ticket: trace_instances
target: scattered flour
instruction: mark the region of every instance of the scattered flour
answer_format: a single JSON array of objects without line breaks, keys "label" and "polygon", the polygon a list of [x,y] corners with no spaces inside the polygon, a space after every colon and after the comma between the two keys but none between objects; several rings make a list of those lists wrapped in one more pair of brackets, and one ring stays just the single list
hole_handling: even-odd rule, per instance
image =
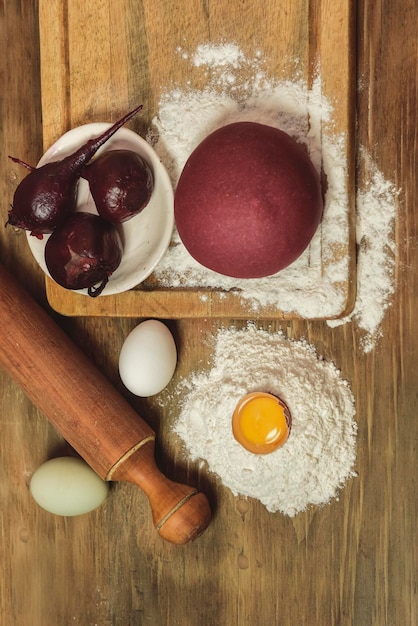
[{"label": "scattered flour", "polygon": [[[348,384],[333,364],[318,357],[313,347],[302,341],[297,342],[286,339],[283,334],[265,331],[250,324],[244,329],[220,329],[216,335],[212,367],[208,373],[195,373],[183,382],[184,402],[174,430],[183,440],[191,458],[206,460],[209,470],[219,476],[223,484],[235,494],[259,499],[270,512],[280,511],[292,517],[312,505],[323,505],[336,496],[348,478],[354,476],[355,450],[357,427],[354,420],[355,410],[354,400]],[[268,391],[281,397],[289,407],[292,417],[292,429],[287,443],[271,454],[255,455],[245,450],[232,436],[231,421],[233,411],[240,398],[246,394],[258,390]]]},{"label": "scattered flour", "polygon": [[[349,386],[333,363],[320,358],[312,346],[303,341],[291,341],[282,334],[265,331],[250,323],[243,330],[220,328],[214,340],[212,365],[208,372],[195,372],[181,382],[177,391],[184,397],[174,428],[192,459],[201,459],[233,494],[256,498],[270,511],[293,516],[313,505],[323,505],[336,497],[348,479],[355,475],[356,441],[355,402]],[[278,127],[305,144],[315,166],[327,175],[326,205],[322,225],[307,251],[293,264],[275,276],[260,280],[239,281],[215,274],[197,264],[189,255],[175,231],[171,248],[156,271],[158,282],[169,287],[214,287],[225,291],[236,290],[255,314],[262,307],[272,305],[285,312],[293,312],[308,319],[331,317],[344,306],[344,295],[338,291],[338,281],[346,282],[349,269],[346,257],[337,262],[332,250],[346,240],[348,229],[348,202],[346,184],[345,135],[332,133],[332,106],[322,95],[320,73],[309,88],[303,81],[272,81],[263,70],[262,54],[257,52],[251,60],[233,43],[217,46],[204,43],[191,54],[181,49],[176,52],[194,69],[207,72],[206,88],[199,90],[190,87],[174,88],[161,97],[158,114],[148,137],[168,171],[174,187],[189,155],[205,136],[220,126],[239,120],[252,120]],[[364,151],[360,150],[363,169],[370,175],[356,195],[357,295],[354,311],[343,319],[327,321],[331,327],[354,321],[364,333],[361,346],[366,353],[373,348],[381,333],[381,324],[394,292],[395,245],[393,235],[397,206],[398,191],[382,174]],[[292,429],[289,439],[283,447],[268,455],[254,455],[245,450],[232,436],[231,420],[234,408],[242,396],[257,389],[269,391],[283,398],[292,413]]]},{"label": "scattered flour", "polygon": [[357,264],[357,293],[355,307],[349,316],[336,320],[329,320],[328,324],[334,327],[354,320],[364,333],[361,343],[364,352],[371,352],[381,335],[381,325],[386,310],[390,305],[395,289],[395,262],[396,248],[393,236],[394,224],[396,216],[398,192],[393,183],[387,181],[363,149],[360,154],[365,168],[370,172],[371,176],[364,189],[360,189],[357,194],[357,214],[356,237],[359,250]]},{"label": "scattered flour", "polygon": [[[310,319],[335,317],[345,306],[345,292],[338,286],[347,282],[349,269],[347,256],[335,257],[334,252],[342,242],[346,242],[348,230],[348,202],[346,184],[345,135],[332,133],[332,106],[322,94],[319,72],[310,88],[301,80],[272,80],[263,69],[263,55],[258,51],[249,59],[234,42],[220,45],[201,44],[191,55],[180,48],[176,51],[190,66],[190,72],[204,70],[207,74],[206,87],[200,91],[189,86],[175,88],[161,96],[158,115],[153,121],[154,129],[149,132],[148,140],[152,143],[168,171],[174,186],[189,155],[202,139],[218,127],[239,120],[256,121],[278,127],[306,145],[312,160],[318,170],[322,167],[327,177],[326,205],[322,224],[306,252],[290,266],[272,277],[254,280],[236,280],[210,271],[196,263],[183,246],[176,231],[169,251],[157,268],[155,275],[162,287],[213,288],[236,294],[247,303],[249,315],[269,306]],[[327,322],[332,326],[353,321],[366,333],[361,345],[365,351],[371,350],[379,337],[381,323],[394,291],[394,253],[393,226],[396,214],[398,193],[393,184],[385,180],[381,172],[370,163],[371,177],[363,189],[359,189],[356,196],[358,257],[357,296],[354,312],[341,320]],[[330,130],[329,135],[323,131],[323,122]]]},{"label": "scattered flour", "polygon": [[162,286],[215,288],[234,293],[247,302],[248,310],[255,313],[264,307],[272,306],[285,312],[293,312],[306,318],[333,317],[345,308],[345,290],[340,287],[348,278],[348,257],[344,255],[336,261],[334,251],[347,241],[349,215],[346,183],[345,134],[326,136],[323,123],[332,125],[332,106],[322,95],[320,75],[316,77],[310,88],[302,81],[273,81],[262,69],[263,64],[260,53],[249,60],[235,44],[216,46],[207,43],[197,48],[191,59],[191,69],[206,67],[208,72],[206,87],[202,90],[187,88],[176,88],[161,96],[158,115],[153,121],[155,132],[148,137],[166,167],[175,186],[186,161],[195,147],[212,131],[228,123],[240,120],[255,121],[280,128],[306,146],[312,160],[318,171],[323,168],[327,175],[327,190],[323,221],[307,250],[291,266],[268,278],[239,280],[222,276],[199,265],[188,253],[175,231],[171,247],[154,273]]}]

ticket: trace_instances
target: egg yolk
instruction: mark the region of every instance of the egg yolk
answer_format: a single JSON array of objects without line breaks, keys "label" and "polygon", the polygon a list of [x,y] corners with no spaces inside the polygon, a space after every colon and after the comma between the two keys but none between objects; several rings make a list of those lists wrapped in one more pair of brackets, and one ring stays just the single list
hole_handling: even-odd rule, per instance
[{"label": "egg yolk", "polygon": [[288,438],[290,431],[290,414],[288,408],[281,399],[271,394],[260,392],[255,392],[245,396],[238,404],[234,412],[232,422],[233,434],[237,441],[249,451],[258,454],[266,454],[275,450],[284,444]]}]

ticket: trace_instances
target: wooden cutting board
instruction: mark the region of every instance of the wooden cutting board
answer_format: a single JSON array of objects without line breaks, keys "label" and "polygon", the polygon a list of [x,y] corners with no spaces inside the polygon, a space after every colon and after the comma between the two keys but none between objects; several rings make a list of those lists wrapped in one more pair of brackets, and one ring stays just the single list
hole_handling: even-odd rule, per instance
[{"label": "wooden cutting board", "polygon": [[[354,2],[350,0],[312,2],[305,0],[213,1],[198,4],[193,0],[145,0],[134,2],[127,0],[39,0],[43,132],[44,148],[48,148],[66,131],[81,124],[99,121],[113,121],[140,101],[144,104],[143,114],[128,125],[144,137],[157,114],[161,96],[174,86],[202,89],[205,85],[205,74],[191,71],[178,50],[192,52],[201,43],[235,42],[249,58],[258,50],[263,54],[263,71],[281,80],[294,78],[296,65],[298,76],[310,85],[319,66],[322,93],[332,104],[332,132],[345,134],[344,156],[346,173],[343,193],[347,200],[347,226],[336,250],[331,252],[331,263],[347,259],[345,276],[338,278],[338,288],[343,295],[343,303],[334,310],[323,310],[316,318],[339,317],[352,308],[355,296],[354,169],[354,71],[355,65],[354,24]],[[174,318],[213,317],[247,318],[255,315],[237,293],[202,287],[190,288],[165,288],[152,278],[144,284],[123,294],[93,298],[63,289],[46,277],[47,300],[57,312],[65,315]],[[274,305],[258,308],[258,318],[291,318],[300,315],[294,311],[280,311]],[[323,120],[324,133],[329,123]]]}]

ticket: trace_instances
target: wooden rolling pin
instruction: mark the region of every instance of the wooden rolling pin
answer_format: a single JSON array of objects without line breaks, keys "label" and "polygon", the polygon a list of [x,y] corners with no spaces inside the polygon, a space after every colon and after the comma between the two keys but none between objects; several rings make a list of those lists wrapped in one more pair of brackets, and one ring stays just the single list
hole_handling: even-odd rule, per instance
[{"label": "wooden rolling pin", "polygon": [[163,538],[173,543],[184,544],[197,538],[207,527],[211,514],[208,502],[204,494],[191,487],[168,480],[157,468],[154,457],[155,433],[51,318],[17,282],[5,268],[0,266],[0,364],[21,387],[30,399],[43,413],[68,442],[104,480],[131,482],[140,487],[148,497],[155,527]]}]

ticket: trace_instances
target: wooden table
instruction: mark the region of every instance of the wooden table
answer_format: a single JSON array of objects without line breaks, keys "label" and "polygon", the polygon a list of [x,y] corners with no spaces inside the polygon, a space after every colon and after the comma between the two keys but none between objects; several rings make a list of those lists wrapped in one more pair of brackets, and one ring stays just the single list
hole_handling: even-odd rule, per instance
[{"label": "wooden table", "polygon": [[[3,626],[104,625],[200,626],[287,625],[408,626],[418,623],[416,557],[417,477],[416,464],[417,416],[416,368],[418,348],[415,308],[418,290],[416,236],[417,12],[415,0],[390,3],[357,1],[357,144],[365,147],[384,175],[401,189],[397,230],[396,294],[383,322],[383,338],[371,354],[362,353],[356,328],[349,323],[331,330],[324,322],[286,322],[287,330],[295,337],[304,335],[327,358],[335,360],[356,396],[358,435],[358,478],[349,482],[336,503],[289,518],[268,513],[258,501],[249,501],[246,508],[214,479],[181,462],[167,435],[170,428],[167,411],[156,402],[128,399],[159,433],[158,461],[164,471],[179,480],[197,481],[210,497],[215,512],[210,527],[197,542],[182,548],[160,541],[152,525],[144,495],[126,484],[116,484],[106,504],[91,515],[72,519],[56,518],[35,507],[27,488],[34,469],[52,455],[69,452],[65,443],[5,373],[1,372],[0,447],[1,470],[0,621]],[[0,13],[1,143],[4,148],[1,163],[2,212],[4,221],[17,181],[15,168],[5,159],[8,153],[34,163],[42,152],[42,129],[37,1],[2,0]],[[65,318],[49,312],[123,393],[117,374],[118,345],[138,320],[121,318]],[[1,230],[0,258],[46,309],[44,278],[28,251],[25,236]],[[171,324],[182,346],[177,377],[187,374],[206,356],[200,338],[216,330],[217,319],[174,320]],[[360,166],[357,180],[366,181],[368,173]]]}]

